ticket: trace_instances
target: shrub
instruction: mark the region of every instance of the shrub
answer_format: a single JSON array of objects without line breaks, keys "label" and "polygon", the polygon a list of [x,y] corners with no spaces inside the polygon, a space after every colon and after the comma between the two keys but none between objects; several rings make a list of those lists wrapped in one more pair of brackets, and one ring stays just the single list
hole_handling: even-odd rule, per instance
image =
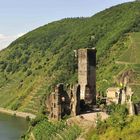
[{"label": "shrub", "polygon": [[44,120],[48,121],[48,119],[46,115],[39,114],[36,118],[30,121],[31,126],[35,126],[36,125],[40,122]]},{"label": "shrub", "polygon": [[27,70],[26,75],[26,76],[30,76],[32,74],[32,70]]}]

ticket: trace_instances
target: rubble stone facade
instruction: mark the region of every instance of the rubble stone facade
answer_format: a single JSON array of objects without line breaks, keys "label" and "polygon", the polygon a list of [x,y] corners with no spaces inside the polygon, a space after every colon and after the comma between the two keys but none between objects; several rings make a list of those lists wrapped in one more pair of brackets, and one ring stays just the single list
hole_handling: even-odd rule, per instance
[{"label": "rubble stone facade", "polygon": [[73,86],[75,87],[70,87],[66,90],[64,90],[64,86],[63,84],[59,84],[55,87],[55,91],[51,93],[48,97],[46,101],[47,109],[49,112],[49,118],[53,119],[54,120],[58,120],[62,119],[65,115],[69,115],[74,116],[78,115],[80,112],[80,86],[78,85]]}]

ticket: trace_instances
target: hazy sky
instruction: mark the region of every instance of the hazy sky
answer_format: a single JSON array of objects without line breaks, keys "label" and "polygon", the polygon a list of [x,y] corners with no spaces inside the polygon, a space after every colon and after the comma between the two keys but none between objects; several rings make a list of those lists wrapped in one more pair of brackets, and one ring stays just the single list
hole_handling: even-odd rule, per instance
[{"label": "hazy sky", "polygon": [[5,47],[14,40],[18,37],[31,30],[40,26],[48,23],[53,21],[68,17],[78,17],[85,16],[83,17],[91,16],[98,12],[117,4],[130,1],[134,1],[132,0],[0,0],[0,49],[1,49]]}]

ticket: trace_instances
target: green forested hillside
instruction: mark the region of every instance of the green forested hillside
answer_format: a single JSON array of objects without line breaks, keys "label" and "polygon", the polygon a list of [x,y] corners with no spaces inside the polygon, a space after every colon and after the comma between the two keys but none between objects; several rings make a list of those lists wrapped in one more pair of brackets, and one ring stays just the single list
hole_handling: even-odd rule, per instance
[{"label": "green forested hillside", "polygon": [[[116,64],[116,61],[124,61],[129,55],[125,54],[126,50],[129,52],[129,48],[130,41],[128,35],[133,32],[140,32],[140,2],[130,2],[132,3],[127,3],[110,8],[91,17],[87,18],[71,18],[65,19],[48,24],[26,34],[15,41],[7,48],[0,52],[0,106],[2,107],[28,112],[35,113],[35,114],[43,109],[43,103],[45,96],[51,92],[51,88],[56,84],[60,82],[67,83],[75,83],[77,80],[77,68],[76,61],[74,57],[74,50],[80,48],[92,47],[96,47],[97,51],[97,91],[104,91],[109,86],[116,83],[117,77],[121,73],[127,69],[132,68],[126,65]],[[135,62],[140,62],[140,61],[133,58]],[[137,34],[136,41],[138,37],[139,39],[139,34]],[[135,37],[135,33],[131,34]]]}]

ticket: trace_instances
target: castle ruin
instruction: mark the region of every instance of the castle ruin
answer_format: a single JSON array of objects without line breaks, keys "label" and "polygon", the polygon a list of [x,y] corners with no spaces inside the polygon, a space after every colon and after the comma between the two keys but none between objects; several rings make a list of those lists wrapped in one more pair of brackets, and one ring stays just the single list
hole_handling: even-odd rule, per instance
[{"label": "castle ruin", "polygon": [[80,49],[77,51],[78,59],[78,84],[73,86],[70,86],[70,85],[66,87],[62,83],[57,85],[54,90],[47,98],[46,103],[47,109],[49,113],[49,118],[53,120],[58,120],[62,119],[65,115],[69,115],[74,116],[79,115],[82,109],[81,105],[81,101],[83,101],[85,105],[89,105],[91,106],[95,104],[96,104],[96,50],[95,48],[91,49],[85,48],[87,49]]}]

